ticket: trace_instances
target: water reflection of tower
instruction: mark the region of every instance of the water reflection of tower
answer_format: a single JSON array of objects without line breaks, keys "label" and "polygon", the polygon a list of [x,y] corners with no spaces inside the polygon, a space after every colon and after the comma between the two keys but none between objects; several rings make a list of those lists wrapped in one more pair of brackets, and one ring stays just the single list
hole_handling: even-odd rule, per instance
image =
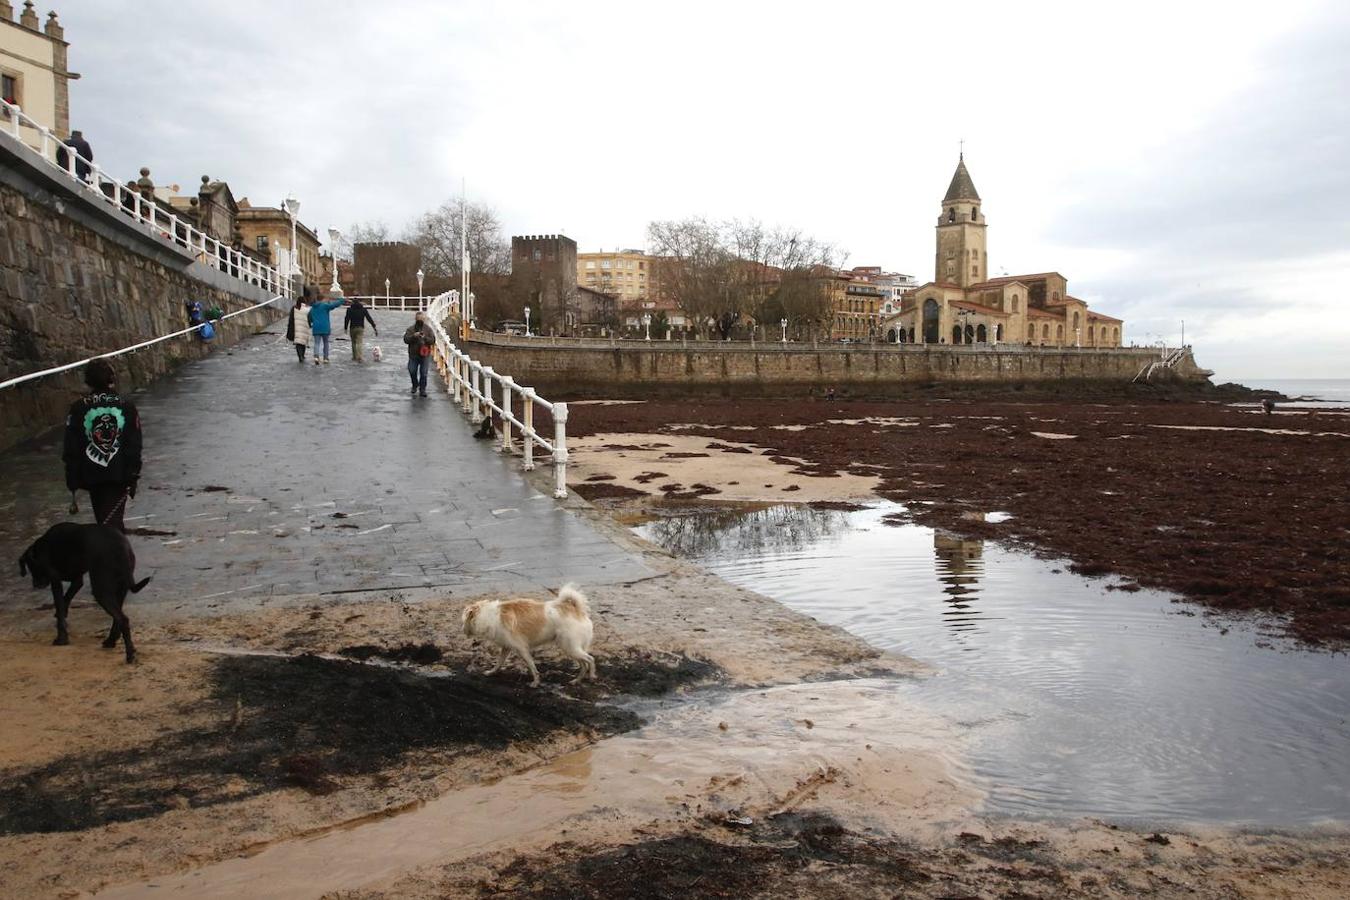
[{"label": "water reflection of tower", "polygon": [[964,631],[976,628],[977,615],[971,602],[978,593],[979,577],[983,570],[983,540],[965,539],[953,535],[934,532],[934,548],[938,578],[945,586],[943,590],[946,607],[943,611],[944,623],[953,630]]}]

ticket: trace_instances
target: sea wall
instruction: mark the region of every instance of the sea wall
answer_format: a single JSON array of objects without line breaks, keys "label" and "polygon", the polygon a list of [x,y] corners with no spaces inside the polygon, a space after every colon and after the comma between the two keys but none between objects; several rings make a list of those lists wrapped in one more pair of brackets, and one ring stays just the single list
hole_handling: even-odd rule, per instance
[{"label": "sea wall", "polygon": [[[872,394],[936,383],[1037,384],[1067,382],[1127,384],[1161,356],[1158,348],[1031,348],[1016,346],[875,345],[700,343],[618,341],[614,342],[515,338],[475,333],[463,349],[476,359],[523,384],[570,395],[600,395],[617,397],[680,393],[723,393],[777,395],[798,395],[830,388]],[[1209,374],[1197,367],[1189,353],[1167,375],[1174,380],[1204,382]]]},{"label": "sea wall", "polygon": [[[207,265],[163,235],[151,232],[99,197],[72,184],[25,145],[0,132],[0,381],[100,354],[185,328],[184,301],[193,300],[231,312],[271,298],[268,292]],[[7,448],[61,423],[69,405],[84,385],[79,369],[0,391],[0,449]],[[116,359],[122,389],[129,391],[145,385],[182,364],[258,330],[283,313],[284,302],[222,322],[212,347],[189,335]]]}]

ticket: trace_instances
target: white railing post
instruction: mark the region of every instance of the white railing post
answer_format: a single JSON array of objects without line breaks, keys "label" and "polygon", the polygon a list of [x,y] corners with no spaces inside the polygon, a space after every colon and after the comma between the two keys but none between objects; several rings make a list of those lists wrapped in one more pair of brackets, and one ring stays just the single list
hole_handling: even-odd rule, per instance
[{"label": "white railing post", "polygon": [[522,468],[526,471],[534,470],[533,450],[536,434],[534,427],[534,413],[535,393],[533,389],[528,387],[523,389],[523,457]]},{"label": "white railing post", "polygon": [[[509,376],[501,376],[502,394],[501,406],[503,410],[501,443],[499,448],[501,453],[510,453],[512,449],[511,425],[512,405],[512,398],[515,386],[514,379]],[[530,436],[526,435],[527,443]]]},{"label": "white railing post", "polygon": [[482,373],[484,401],[481,405],[482,418],[486,418],[490,421],[492,417],[493,387],[496,380],[496,374],[494,369],[489,366],[483,366]]},{"label": "white railing post", "polygon": [[465,355],[460,358],[463,383],[462,412],[466,415],[470,415],[472,411],[473,397],[473,372],[470,358]]},{"label": "white railing post", "polygon": [[483,394],[483,375],[481,363],[472,361],[470,376],[473,396],[470,411],[470,419],[473,424],[480,424],[482,420],[481,398]]},{"label": "white railing post", "polygon": [[555,403],[552,410],[555,426],[555,432],[553,450],[553,461],[555,473],[555,485],[554,498],[563,499],[567,498],[566,477],[566,465],[568,457],[566,446],[566,423],[568,415],[567,403]]}]

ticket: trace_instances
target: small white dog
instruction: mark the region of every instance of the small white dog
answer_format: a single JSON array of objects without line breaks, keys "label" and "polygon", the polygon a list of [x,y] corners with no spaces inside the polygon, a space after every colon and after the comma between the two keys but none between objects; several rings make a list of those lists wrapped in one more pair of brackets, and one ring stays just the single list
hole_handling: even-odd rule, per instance
[{"label": "small white dog", "polygon": [[379,345],[375,345],[372,349],[373,360],[378,363],[382,360],[382,351]]},{"label": "small white dog", "polygon": [[540,678],[530,650],[551,643],[556,645],[565,655],[579,663],[580,669],[573,683],[578,683],[583,677],[596,678],[596,662],[589,652],[593,637],[593,625],[586,596],[570,584],[559,589],[557,598],[545,601],[523,598],[504,600],[481,600],[468,605],[461,616],[465,636],[491,642],[500,648],[500,656],[496,665],[484,674],[491,675],[501,669],[512,650],[523,659],[532,676],[531,687],[540,686]]}]

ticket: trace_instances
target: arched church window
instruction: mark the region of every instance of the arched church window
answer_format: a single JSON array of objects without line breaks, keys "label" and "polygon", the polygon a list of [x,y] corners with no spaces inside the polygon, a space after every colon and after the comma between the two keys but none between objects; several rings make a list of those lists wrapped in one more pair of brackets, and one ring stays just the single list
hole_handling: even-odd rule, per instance
[{"label": "arched church window", "polygon": [[1012,312],[1017,313],[1019,310],[1019,297],[1015,293],[1012,297]]},{"label": "arched church window", "polygon": [[949,209],[948,222],[955,222],[956,212],[954,207]]},{"label": "arched church window", "polygon": [[972,206],[971,215],[971,221],[978,221],[978,209]]},{"label": "arched church window", "polygon": [[962,330],[960,325],[954,325],[952,332],[952,344],[960,344],[962,337]]},{"label": "arched church window", "polygon": [[1048,342],[1050,337],[1050,332],[1048,323],[1043,325],[1042,338],[1043,342]]},{"label": "arched church window", "polygon": [[1119,344],[1120,339],[1119,332],[1119,328],[1113,328],[1112,333],[1113,343]]},{"label": "arched church window", "polygon": [[1076,310],[1073,317],[1073,327],[1077,330],[1080,326],[1080,315]]},{"label": "arched church window", "polygon": [[1056,302],[1059,300],[1059,294],[1057,290],[1052,293],[1052,300]]},{"label": "arched church window", "polygon": [[1056,342],[1062,344],[1064,339],[1064,327],[1061,323],[1061,325],[1057,325],[1056,332]]}]

